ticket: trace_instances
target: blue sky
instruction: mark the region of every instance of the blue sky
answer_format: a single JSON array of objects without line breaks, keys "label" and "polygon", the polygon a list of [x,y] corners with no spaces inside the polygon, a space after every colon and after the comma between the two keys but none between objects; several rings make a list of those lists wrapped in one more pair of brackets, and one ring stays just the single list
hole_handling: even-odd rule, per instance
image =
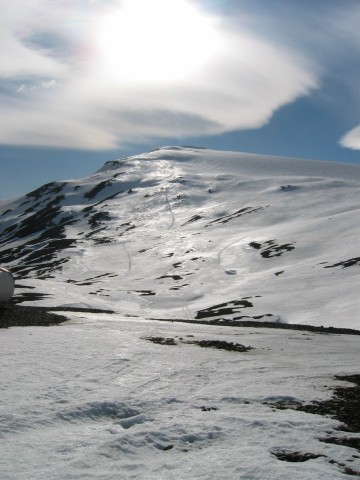
[{"label": "blue sky", "polygon": [[149,150],[162,145],[194,145],[223,150],[230,150],[352,163],[360,163],[360,2],[356,0],[76,0],[27,0],[26,4],[19,0],[0,0],[0,24],[3,34],[0,56],[0,90],[1,112],[0,149],[0,199],[21,195],[49,181],[85,176],[100,168],[105,161]]}]

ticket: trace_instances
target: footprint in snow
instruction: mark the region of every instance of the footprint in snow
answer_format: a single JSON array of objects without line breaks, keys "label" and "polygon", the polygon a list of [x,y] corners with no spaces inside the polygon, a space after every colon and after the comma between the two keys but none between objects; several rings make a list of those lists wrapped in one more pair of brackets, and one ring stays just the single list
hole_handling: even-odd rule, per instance
[{"label": "footprint in snow", "polygon": [[231,275],[235,275],[237,274],[237,270],[233,269],[226,269],[225,272],[226,274]]}]

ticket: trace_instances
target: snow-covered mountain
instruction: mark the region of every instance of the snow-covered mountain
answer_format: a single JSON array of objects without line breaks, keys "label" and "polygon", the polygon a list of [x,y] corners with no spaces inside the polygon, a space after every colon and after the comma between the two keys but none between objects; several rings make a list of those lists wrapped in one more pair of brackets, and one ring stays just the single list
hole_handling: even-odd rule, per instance
[{"label": "snow-covered mountain", "polygon": [[271,321],[342,327],[360,328],[359,308],[360,264],[359,234],[360,226],[360,167],[334,163],[215,151],[189,147],[165,147],[149,153],[106,163],[99,171],[85,178],[47,184],[21,198],[0,202],[0,264],[11,269],[17,278],[16,301],[47,306],[79,306],[113,310],[125,314],[150,318],[178,318],[203,320],[232,319]]},{"label": "snow-covered mountain", "polygon": [[[17,277],[15,302],[53,307],[68,306],[67,322],[58,327],[2,328],[0,338],[0,437],[3,441],[0,457],[0,480],[74,480],[99,478],[109,480],[177,480],[181,478],[205,480],[311,480],[323,478],[338,480],[360,475],[359,438],[359,335],[328,334],[269,328],[237,327],[237,319],[360,328],[358,291],[360,258],[358,242],[360,167],[355,166],[189,148],[166,147],[147,154],[110,162],[88,178],[48,184],[19,199],[0,203],[0,264],[11,268]],[[156,321],[152,319],[183,319],[190,322]]]}]

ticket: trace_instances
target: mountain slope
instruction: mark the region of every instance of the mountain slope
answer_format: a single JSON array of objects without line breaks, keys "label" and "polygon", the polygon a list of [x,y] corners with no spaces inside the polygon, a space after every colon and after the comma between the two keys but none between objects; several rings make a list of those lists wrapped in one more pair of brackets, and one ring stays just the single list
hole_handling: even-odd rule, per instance
[{"label": "mountain slope", "polygon": [[359,193],[360,167],[354,166],[191,148],[167,147],[146,154],[108,163],[96,173],[83,179],[47,184],[21,198],[0,204],[0,257],[2,266],[10,267],[16,275],[18,287],[16,300],[51,306],[72,305],[111,309],[125,314],[164,318],[211,319],[253,319],[343,327],[360,328],[358,301],[360,254],[358,240],[360,213]]}]

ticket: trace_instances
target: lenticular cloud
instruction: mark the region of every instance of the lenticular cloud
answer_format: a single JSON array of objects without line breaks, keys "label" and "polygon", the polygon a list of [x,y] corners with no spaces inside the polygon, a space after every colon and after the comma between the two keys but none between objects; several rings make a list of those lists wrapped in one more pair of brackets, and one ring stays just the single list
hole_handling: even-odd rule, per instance
[{"label": "lenticular cloud", "polygon": [[[157,137],[217,134],[237,129],[256,128],[265,124],[277,109],[316,88],[318,83],[316,69],[295,52],[291,52],[282,46],[248,33],[240,27],[232,31],[225,18],[218,18],[216,25],[217,38],[221,38],[221,45],[208,60],[190,74],[174,76],[168,70],[176,65],[176,58],[161,66],[135,59],[136,79],[128,72],[118,74],[121,57],[114,61],[114,71],[109,64],[104,70],[104,53],[98,47],[94,33],[105,14],[95,2],[87,12],[52,1],[51,8],[40,11],[35,1],[20,19],[15,12],[10,20],[3,20],[5,33],[21,51],[21,55],[5,54],[3,65],[7,65],[5,82],[7,89],[2,98],[3,110],[7,120],[0,133],[0,143],[7,144],[100,149],[115,148],[124,143]],[[22,66],[31,64],[36,59],[34,69],[24,78]],[[64,22],[54,23],[53,14],[55,4]],[[163,80],[150,71],[158,68],[164,73]],[[21,32],[28,31],[27,35],[17,33],[21,25]],[[45,88],[51,82],[53,88]],[[131,63],[124,67],[131,69]]]}]

